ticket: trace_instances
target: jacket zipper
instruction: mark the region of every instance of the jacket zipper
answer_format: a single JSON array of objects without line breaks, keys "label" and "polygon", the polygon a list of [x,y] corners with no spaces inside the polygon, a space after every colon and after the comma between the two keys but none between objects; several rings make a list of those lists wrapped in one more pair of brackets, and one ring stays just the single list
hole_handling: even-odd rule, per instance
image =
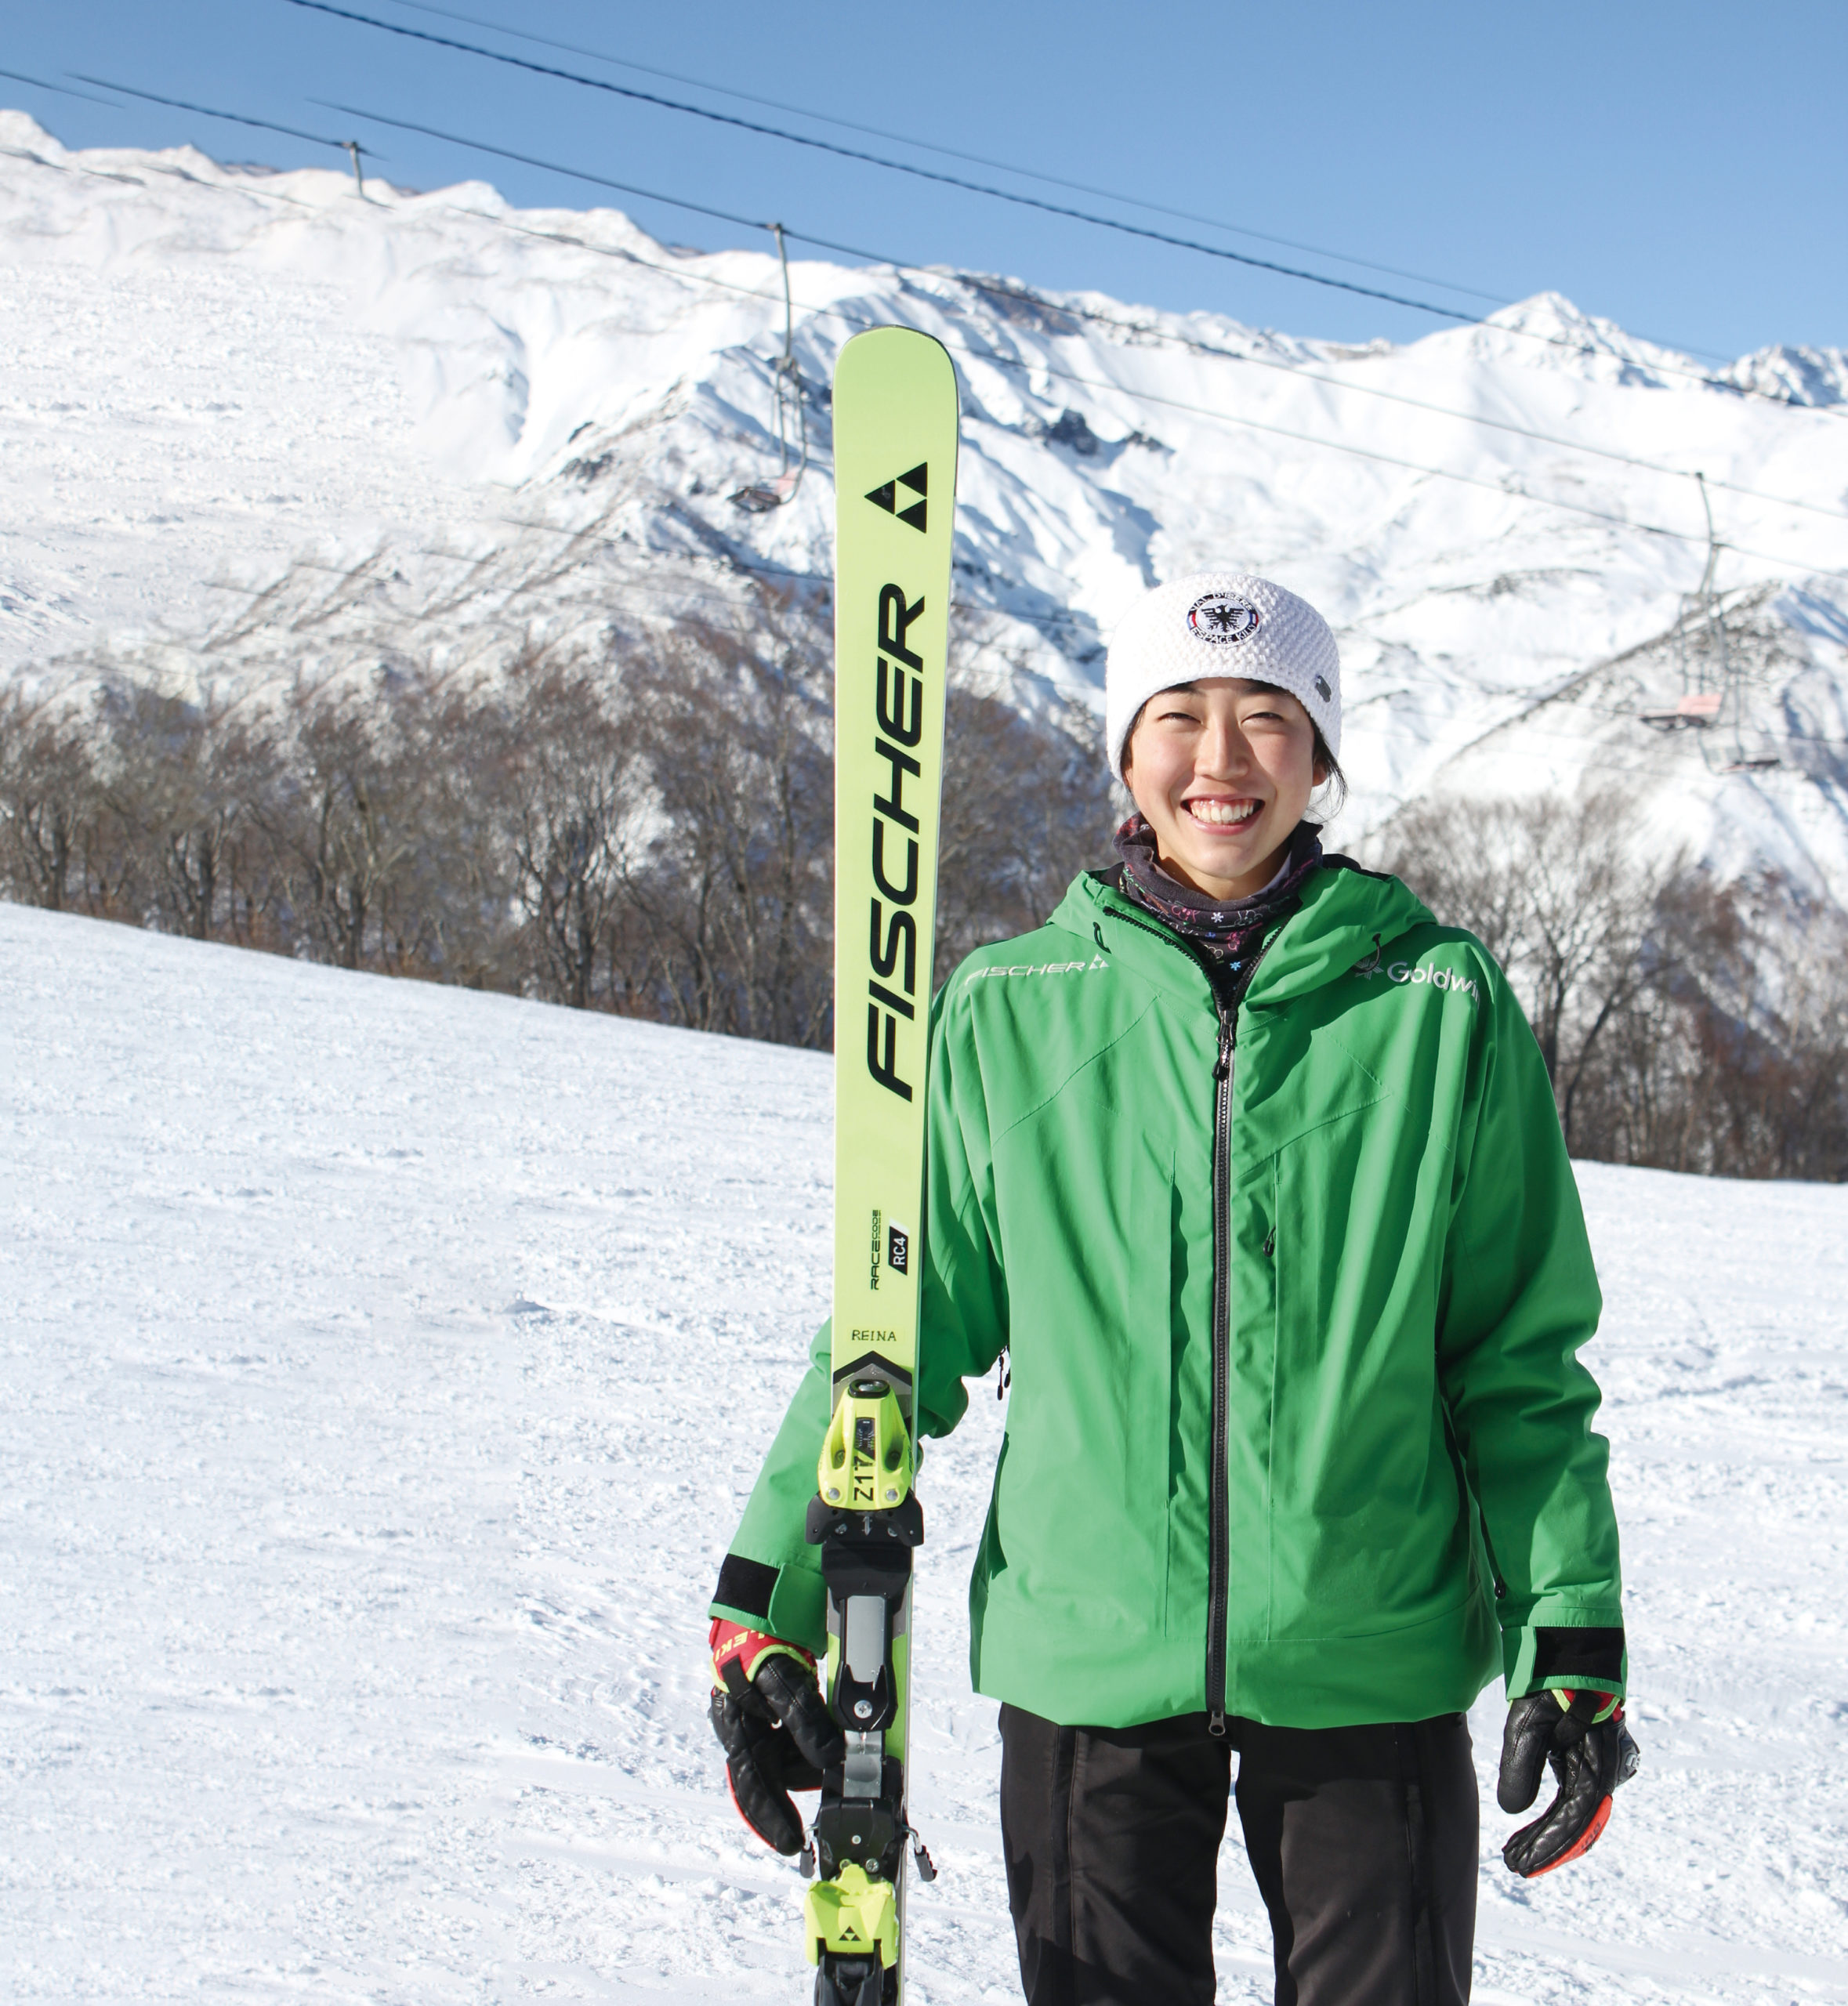
[{"label": "jacket zipper", "polygon": [[1209,1486],[1208,1608],[1206,1667],[1206,1696],[1209,1732],[1217,1738],[1226,1736],[1227,1641],[1229,1589],[1229,1427],[1230,1232],[1230,1133],[1234,1063],[1234,1019],[1215,989],[1215,1001],[1219,1019],[1213,1153],[1213,1255],[1212,1330],[1212,1459]]},{"label": "jacket zipper", "polygon": [[[1213,1253],[1212,1287],[1212,1383],[1208,1537],[1208,1610],[1205,1672],[1205,1695],[1210,1734],[1222,1738],[1227,1734],[1227,1637],[1229,1595],[1229,1467],[1230,1229],[1231,1177],[1230,1139],[1235,1058],[1236,1012],[1224,996],[1219,969],[1183,936],[1118,911],[1114,917],[1180,949],[1200,967],[1207,979],[1218,1019],[1219,1036],[1216,1063],[1212,1181]],[[1253,958],[1252,973],[1270,943],[1266,940]]]}]

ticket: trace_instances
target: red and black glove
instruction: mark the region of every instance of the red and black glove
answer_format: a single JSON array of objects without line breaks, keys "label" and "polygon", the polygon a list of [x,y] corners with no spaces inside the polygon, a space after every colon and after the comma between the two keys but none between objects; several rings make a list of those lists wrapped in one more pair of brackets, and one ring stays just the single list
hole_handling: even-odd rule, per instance
[{"label": "red and black glove", "polygon": [[720,1617],[712,1622],[710,1638],[714,1679],[709,1716],[727,1758],[729,1787],[737,1809],[757,1835],[782,1855],[794,1856],[801,1850],[805,1826],[788,1793],[821,1787],[823,1769],[839,1765],[845,1755],[845,1741],[819,1690],[813,1655],[799,1646]]},{"label": "red and black glove", "polygon": [[1525,1811],[1535,1800],[1543,1768],[1549,1764],[1560,1787],[1556,1797],[1539,1819],[1516,1831],[1504,1846],[1503,1857],[1510,1870],[1524,1877],[1535,1877],[1582,1856],[1596,1842],[1610,1816],[1614,1790],[1633,1776],[1640,1763],[1640,1752],[1626,1727],[1621,1701],[1605,1691],[1562,1689],[1545,1689],[1513,1702],[1506,1720],[1498,1785],[1498,1801],[1505,1812]]}]

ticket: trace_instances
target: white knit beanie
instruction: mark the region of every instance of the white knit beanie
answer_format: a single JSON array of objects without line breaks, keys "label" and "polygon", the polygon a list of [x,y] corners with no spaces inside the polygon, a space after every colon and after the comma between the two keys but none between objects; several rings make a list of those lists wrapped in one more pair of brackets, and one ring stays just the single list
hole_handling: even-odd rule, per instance
[{"label": "white knit beanie", "polygon": [[1232,570],[1198,572],[1165,583],[1136,601],[1118,625],[1108,650],[1106,676],[1107,739],[1111,769],[1121,778],[1125,744],[1146,701],[1164,690],[1207,677],[1236,677],[1276,686],[1298,698],[1317,726],[1330,754],[1339,755],[1341,722],[1339,661],[1335,637],[1324,618],[1303,599],[1268,580]]}]

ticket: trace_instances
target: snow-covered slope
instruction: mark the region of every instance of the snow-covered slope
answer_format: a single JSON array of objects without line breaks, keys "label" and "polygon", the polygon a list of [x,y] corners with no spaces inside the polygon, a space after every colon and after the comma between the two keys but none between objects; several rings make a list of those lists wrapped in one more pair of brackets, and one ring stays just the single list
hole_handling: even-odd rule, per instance
[{"label": "snow-covered slope", "polygon": [[[13,2001],[683,1999],[744,2006],[806,1999],[796,1873],[754,1845],[730,1811],[705,1716],[702,1609],[722,1550],[823,1307],[830,1146],[827,1063],[814,1056],[358,975],[0,905],[0,1296],[8,1382],[0,1470],[0,1992]],[[1486,1791],[1477,1999],[1491,2006],[1848,1997],[1848,1561],[1845,1561],[1848,1192],[1731,1184],[1590,1166],[1580,1171],[1609,1307],[1595,1349],[1623,1526],[1641,1772],[1585,1863],[1531,1885],[1510,1879],[1495,1850],[1510,1825]],[[1016,1997],[995,1812],[995,1710],[968,1692],[964,1591],[1004,1410],[979,1387],[965,1426],[927,1460],[930,1539],[921,1561],[918,1815],[944,1872],[914,1907],[920,2004]],[[1234,1837],[1222,1863],[1221,1999],[1270,1998],[1266,1925]],[[1485,1766],[1499,1735],[1492,1691],[1473,1719]]]},{"label": "snow-covered slope", "polygon": [[[332,172],[225,169],[195,152],[68,154],[20,113],[0,114],[0,462],[12,504],[0,526],[0,668],[113,655],[233,679],[392,648],[490,651],[524,631],[570,635],[736,599],[748,577],[824,578],[832,512],[825,386],[839,344],[861,326],[899,319],[938,334],[956,358],[966,404],[957,558],[961,628],[1030,698],[1037,678],[1094,690],[1112,624],[1147,582],[1227,558],[1282,578],[1327,608],[1342,633],[1357,829],[1436,784],[1498,788],[1605,778],[1636,789],[1661,828],[1733,871],[1770,862],[1848,901],[1848,365],[1842,351],[1768,351],[1711,373],[1548,295],[1406,347],[1346,348],[1078,295],[1046,299],[968,273],[795,265],[795,339],[815,464],[788,507],[751,516],[727,498],[780,465],[770,425],[784,302],[771,257],[666,249],[614,212],[514,212],[484,184],[413,196]],[[1742,708],[1724,731],[1654,733],[1638,718],[1681,690],[1675,624],[1707,556],[1697,469],[1710,481]]]}]

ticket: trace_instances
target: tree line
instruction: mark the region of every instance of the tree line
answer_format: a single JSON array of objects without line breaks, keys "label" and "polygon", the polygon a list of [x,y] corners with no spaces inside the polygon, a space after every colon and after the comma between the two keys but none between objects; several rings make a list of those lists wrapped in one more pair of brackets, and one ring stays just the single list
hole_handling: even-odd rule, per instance
[{"label": "tree line", "polygon": [[1774,875],[1726,887],[1679,855],[1643,862],[1634,802],[1624,790],[1605,788],[1578,796],[1454,800],[1418,805],[1387,825],[1382,860],[1417,891],[1440,919],[1476,932],[1506,972],[1541,1045],[1570,1149],[1578,1157],[1679,1171],[1755,1178],[1848,1179],[1848,916]]},{"label": "tree line", "polygon": [[[597,654],[529,644],[488,675],[397,659],[363,676],[299,677],[233,700],[104,678],[85,703],[0,692],[0,896],[322,962],[511,993],[708,1030],[825,1049],[832,1043],[832,803],[830,648],[814,610],[766,598],[737,621],[684,623],[661,638]],[[1372,847],[1446,922],[1469,928],[1506,969],[1540,1042],[1574,1153],[1624,1163],[1752,1177],[1848,1179],[1848,924],[1775,879],[1724,889],[1678,857],[1645,863],[1629,797],[1607,791],[1575,798],[1422,803],[1394,818]],[[1078,707],[1025,716],[964,661],[951,680],[941,837],[937,981],[974,947],[1039,925],[1077,871],[1107,862],[1121,800],[1103,771],[1096,720]]]},{"label": "tree line", "polygon": [[[528,645],[491,673],[451,674],[400,659],[362,676],[298,677],[237,698],[178,694],[121,677],[100,679],[86,702],[0,691],[0,896],[346,967],[487,989],[810,1048],[832,1043],[832,806],[831,647],[814,612],[766,599],[737,622],[689,622],[649,643],[600,654]],[[1038,924],[1071,875],[1107,852],[1114,814],[1088,715],[1057,710],[1031,722],[963,669],[950,703],[941,849],[937,979],[973,946]]]}]

